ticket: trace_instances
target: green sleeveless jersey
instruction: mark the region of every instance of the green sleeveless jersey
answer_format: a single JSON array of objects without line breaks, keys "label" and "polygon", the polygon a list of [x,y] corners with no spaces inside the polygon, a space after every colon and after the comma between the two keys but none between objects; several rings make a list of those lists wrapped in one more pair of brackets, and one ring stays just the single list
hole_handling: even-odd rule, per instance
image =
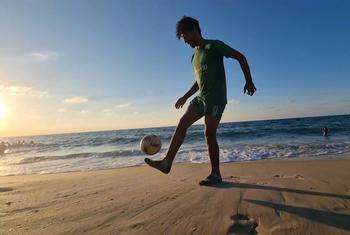
[{"label": "green sleeveless jersey", "polygon": [[223,56],[228,57],[229,51],[233,49],[219,40],[205,40],[203,47],[197,48],[192,57],[192,65],[194,74],[200,90],[200,93],[198,97],[208,105],[224,104],[228,103],[227,102],[226,79],[223,61]]}]

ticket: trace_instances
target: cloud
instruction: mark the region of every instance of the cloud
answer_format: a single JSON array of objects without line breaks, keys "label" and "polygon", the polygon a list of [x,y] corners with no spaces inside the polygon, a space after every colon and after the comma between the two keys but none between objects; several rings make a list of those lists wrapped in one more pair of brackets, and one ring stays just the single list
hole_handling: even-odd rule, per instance
[{"label": "cloud", "polygon": [[0,85],[0,91],[2,91],[10,95],[29,96],[36,98],[48,98],[49,96],[48,92],[44,91],[34,90],[32,87],[28,86],[8,86]]},{"label": "cloud", "polygon": [[59,58],[59,54],[57,52],[51,51],[42,51],[38,52],[32,52],[30,55],[30,56],[33,61],[40,62],[54,61],[58,59]]},{"label": "cloud", "polygon": [[87,103],[88,101],[88,99],[84,97],[71,97],[73,98],[68,98],[64,100],[64,103],[74,104],[78,104]]},{"label": "cloud", "polygon": [[228,104],[237,105],[239,104],[239,101],[235,99],[230,99],[229,101],[228,99]]},{"label": "cloud", "polygon": [[63,108],[60,108],[56,109],[56,112],[61,113],[67,112],[65,111],[67,110]]},{"label": "cloud", "polygon": [[32,87],[26,86],[2,86],[1,84],[0,89],[1,90],[2,90],[11,94],[12,95],[23,95],[27,94],[31,89],[32,91]]},{"label": "cloud", "polygon": [[82,110],[78,113],[83,114],[85,114],[91,112],[88,110]]},{"label": "cloud", "polygon": [[113,111],[110,109],[104,109],[103,112],[105,113],[109,113]]},{"label": "cloud", "polygon": [[50,96],[48,92],[44,91],[33,91],[28,94],[32,97],[43,99],[51,97]]},{"label": "cloud", "polygon": [[56,61],[61,57],[59,53],[55,51],[44,50],[42,51],[38,51],[28,52],[24,54],[20,54],[9,56],[6,58],[7,64],[8,62],[11,66],[12,65],[16,64],[21,66],[24,65],[33,65],[33,63],[40,64],[48,63],[51,62]]},{"label": "cloud", "polygon": [[114,113],[112,109],[105,109],[102,111],[105,116],[112,116]]},{"label": "cloud", "polygon": [[132,105],[129,103],[123,103],[125,104],[120,104],[115,106],[116,109],[125,108],[129,107]]}]

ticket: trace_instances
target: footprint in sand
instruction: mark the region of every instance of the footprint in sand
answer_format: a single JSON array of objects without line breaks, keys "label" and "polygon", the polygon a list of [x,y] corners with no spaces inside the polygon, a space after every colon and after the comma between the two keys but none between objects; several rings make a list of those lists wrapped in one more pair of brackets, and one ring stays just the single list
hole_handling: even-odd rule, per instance
[{"label": "footprint in sand", "polygon": [[341,206],[337,206],[332,209],[337,212],[342,212],[343,213],[348,211],[349,210],[345,207]]},{"label": "footprint in sand", "polygon": [[225,177],[225,179],[239,179],[242,178],[240,179],[245,178],[250,178],[253,176],[234,176],[232,175],[228,177]]},{"label": "footprint in sand", "polygon": [[289,175],[291,176],[285,175],[276,174],[272,177],[277,178],[293,178],[301,180],[302,180],[306,179],[301,175],[300,174],[294,175]]},{"label": "footprint in sand", "polygon": [[145,224],[141,222],[137,223],[137,222],[132,224],[129,226],[133,229],[138,229],[144,227]]},{"label": "footprint in sand", "polygon": [[265,182],[256,182],[257,185],[267,185],[269,183]]},{"label": "footprint in sand", "polygon": [[257,234],[256,228],[258,225],[256,221],[252,218],[250,218],[242,214],[238,214],[230,217],[233,221],[233,224],[230,226],[227,232],[227,235],[252,235]]},{"label": "footprint in sand", "polygon": [[234,176],[232,175],[228,177],[224,177],[224,179],[231,180],[229,181],[244,183],[248,181],[248,179],[252,177],[253,176]]},{"label": "footprint in sand", "polygon": [[348,205],[342,202],[340,202],[339,204],[338,202],[338,206],[337,204],[333,209],[338,212],[345,212],[349,211],[349,206],[346,206]]},{"label": "footprint in sand", "polygon": [[303,176],[298,174],[298,175],[295,176],[296,179],[299,179],[304,180],[304,177]]}]

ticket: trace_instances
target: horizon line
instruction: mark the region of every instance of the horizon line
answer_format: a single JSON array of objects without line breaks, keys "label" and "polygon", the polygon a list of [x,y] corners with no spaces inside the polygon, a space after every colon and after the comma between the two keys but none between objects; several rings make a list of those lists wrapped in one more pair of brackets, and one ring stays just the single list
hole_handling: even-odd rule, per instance
[{"label": "horizon line", "polygon": [[[81,134],[98,132],[119,131],[126,130],[147,129],[165,128],[176,127],[176,125],[172,125],[168,126],[163,126],[143,127],[127,128],[113,129],[91,130],[68,132],[57,133],[39,134],[32,135],[6,136],[0,136],[0,138],[11,138],[32,137],[43,136],[56,135],[77,134]],[[348,114],[333,114],[325,115],[305,116],[290,117],[284,118],[263,119],[250,120],[242,121],[236,121],[220,122],[220,124],[235,123],[254,122],[263,121],[284,120],[292,119],[305,118],[329,117],[340,116],[346,116],[350,115],[350,113]],[[191,126],[195,126],[202,125],[204,124],[194,124]]]}]

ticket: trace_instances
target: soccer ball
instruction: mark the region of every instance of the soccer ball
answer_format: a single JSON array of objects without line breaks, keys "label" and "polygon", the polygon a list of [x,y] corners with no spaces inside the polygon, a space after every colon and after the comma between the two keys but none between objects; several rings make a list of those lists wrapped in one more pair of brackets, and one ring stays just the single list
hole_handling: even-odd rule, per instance
[{"label": "soccer ball", "polygon": [[158,153],[161,148],[161,141],[159,137],[155,135],[148,135],[144,137],[143,137],[141,141],[140,142],[140,148],[142,152],[149,155],[153,155],[157,153]]}]

